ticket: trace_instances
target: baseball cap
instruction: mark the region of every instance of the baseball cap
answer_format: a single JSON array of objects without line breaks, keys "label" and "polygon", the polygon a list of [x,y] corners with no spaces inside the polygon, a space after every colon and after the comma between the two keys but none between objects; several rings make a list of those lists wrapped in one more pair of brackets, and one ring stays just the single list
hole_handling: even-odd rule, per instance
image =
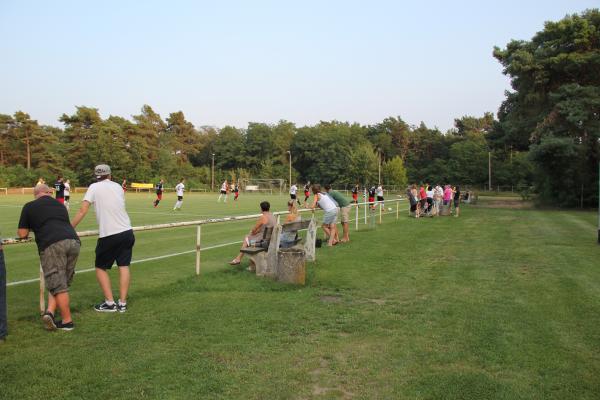
[{"label": "baseball cap", "polygon": [[105,164],[100,164],[102,165],[97,165],[94,170],[94,174],[95,174],[97,178],[99,178],[103,176],[109,175],[111,174],[111,170],[109,166]]}]

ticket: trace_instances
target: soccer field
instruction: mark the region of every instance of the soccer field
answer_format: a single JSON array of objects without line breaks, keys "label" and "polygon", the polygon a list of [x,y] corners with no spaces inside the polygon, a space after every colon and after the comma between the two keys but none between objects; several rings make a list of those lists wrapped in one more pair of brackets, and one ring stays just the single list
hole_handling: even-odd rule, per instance
[{"label": "soccer field", "polygon": [[[151,261],[143,260],[194,250],[196,229],[189,227],[137,233],[128,313],[102,315],[91,308],[102,297],[93,272],[76,274],[71,293],[76,329],[71,332],[45,332],[37,315],[38,282],[8,287],[10,336],[0,348],[0,399],[36,399],[50,396],[71,399],[131,398],[136,399],[242,398],[246,399],[371,398],[392,399],[595,399],[600,397],[600,291],[599,248],[595,241],[597,214],[584,212],[481,208],[464,206],[460,218],[410,219],[402,211],[397,222],[394,211],[372,230],[361,221],[360,232],[351,231],[351,243],[317,250],[317,262],[308,264],[306,287],[286,286],[251,275],[243,266],[233,267],[226,264],[237,252],[238,243],[202,252],[202,276],[194,276],[194,252]],[[134,225],[140,225],[258,213],[258,204],[265,196],[242,194],[239,203],[216,204],[216,195],[199,194],[186,195],[182,212],[171,212],[175,196],[168,193],[157,210],[152,207],[153,194],[127,194],[127,207]],[[38,277],[38,263],[34,243],[5,247],[9,283]],[[246,221],[204,226],[203,247],[241,241],[254,222]],[[21,205],[32,196],[0,196],[2,237],[14,237]],[[95,238],[84,238],[78,269],[92,268]],[[275,211],[284,210],[288,196],[267,196]],[[89,214],[79,230],[96,229],[94,214]]]}]

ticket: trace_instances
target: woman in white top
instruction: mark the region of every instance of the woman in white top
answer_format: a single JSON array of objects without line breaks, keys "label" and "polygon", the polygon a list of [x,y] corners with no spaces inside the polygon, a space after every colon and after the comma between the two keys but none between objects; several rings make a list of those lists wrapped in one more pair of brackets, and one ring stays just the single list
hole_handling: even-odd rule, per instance
[{"label": "woman in white top", "polygon": [[318,205],[324,212],[322,227],[326,235],[329,235],[328,244],[331,247],[339,242],[334,238],[338,237],[336,224],[337,220],[338,208],[335,202],[325,193],[321,193],[321,188],[319,184],[312,185],[312,191],[315,197],[312,207],[314,210]]},{"label": "woman in white top", "polygon": [[428,185],[426,188],[426,193],[427,205],[428,203],[426,212],[432,212],[433,210],[433,203],[434,191],[431,185]]}]

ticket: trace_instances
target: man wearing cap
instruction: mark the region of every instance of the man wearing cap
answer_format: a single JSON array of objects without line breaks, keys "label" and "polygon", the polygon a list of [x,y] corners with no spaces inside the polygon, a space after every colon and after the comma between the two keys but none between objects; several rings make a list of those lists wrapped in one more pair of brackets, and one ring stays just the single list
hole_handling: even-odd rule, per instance
[{"label": "man wearing cap", "polygon": [[[105,301],[95,306],[95,310],[101,312],[125,312],[127,308],[127,296],[130,283],[130,274],[129,267],[132,256],[132,250],[135,240],[130,220],[125,208],[125,198],[123,190],[119,184],[111,181],[111,168],[107,165],[103,164],[95,167],[94,173],[98,181],[89,187],[81,204],[80,209],[72,222],[72,226],[76,227],[87,214],[90,204],[94,204],[96,216],[99,227],[99,237],[97,242],[95,263],[97,279],[104,295]],[[120,298],[116,304],[114,300],[110,278],[107,272],[115,262],[119,268]]]},{"label": "man wearing cap", "polygon": [[[19,238],[27,238],[30,231],[34,232],[46,285],[49,292],[48,299],[48,307],[42,318],[47,330],[72,330],[74,326],[70,311],[70,300],[68,291],[71,284],[80,250],[80,241],[69,220],[69,215],[64,205],[52,197],[52,190],[45,184],[39,184],[34,189],[35,200],[24,205],[20,217],[17,234]],[[61,314],[62,322],[54,319],[57,307]]]}]

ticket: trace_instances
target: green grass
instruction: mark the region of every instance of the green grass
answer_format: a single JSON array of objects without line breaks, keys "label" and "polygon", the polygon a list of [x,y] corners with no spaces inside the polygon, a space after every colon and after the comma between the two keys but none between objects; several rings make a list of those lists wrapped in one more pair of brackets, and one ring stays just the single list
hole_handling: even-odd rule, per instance
[{"label": "green grass", "polygon": [[[367,398],[396,399],[595,399],[600,398],[600,292],[599,247],[595,244],[596,214],[582,212],[493,209],[464,206],[460,218],[408,219],[403,212],[399,221],[387,215],[383,224],[372,230],[361,224],[361,231],[351,233],[351,244],[319,249],[316,262],[308,264],[306,287],[286,286],[255,277],[241,267],[231,268],[225,263],[235,255],[237,244],[208,251],[202,254],[203,275],[194,277],[194,253],[132,265],[133,280],[128,314],[103,315],[90,308],[101,296],[93,273],[77,274],[71,291],[76,329],[72,332],[44,332],[37,314],[37,283],[8,287],[10,337],[0,348],[0,399],[38,399],[52,394],[65,398],[105,399],[114,397],[140,399],[238,398],[249,399]],[[187,195],[181,215],[168,212],[173,198],[167,198],[159,210],[151,209],[151,196],[128,194],[128,205],[134,225],[209,216],[254,213],[261,196],[241,197],[240,204],[217,205],[214,195]],[[193,249],[195,236],[193,227],[136,234],[135,259],[140,259]],[[33,244],[5,247],[9,282],[36,277],[38,266]],[[203,228],[204,246],[240,240],[252,222],[213,225]],[[2,233],[6,237],[16,229],[18,206],[30,197],[0,197]],[[79,270],[92,266],[94,239],[85,239]],[[272,196],[274,209],[283,210],[287,197]],[[94,229],[95,221],[91,214],[80,229]]]}]

